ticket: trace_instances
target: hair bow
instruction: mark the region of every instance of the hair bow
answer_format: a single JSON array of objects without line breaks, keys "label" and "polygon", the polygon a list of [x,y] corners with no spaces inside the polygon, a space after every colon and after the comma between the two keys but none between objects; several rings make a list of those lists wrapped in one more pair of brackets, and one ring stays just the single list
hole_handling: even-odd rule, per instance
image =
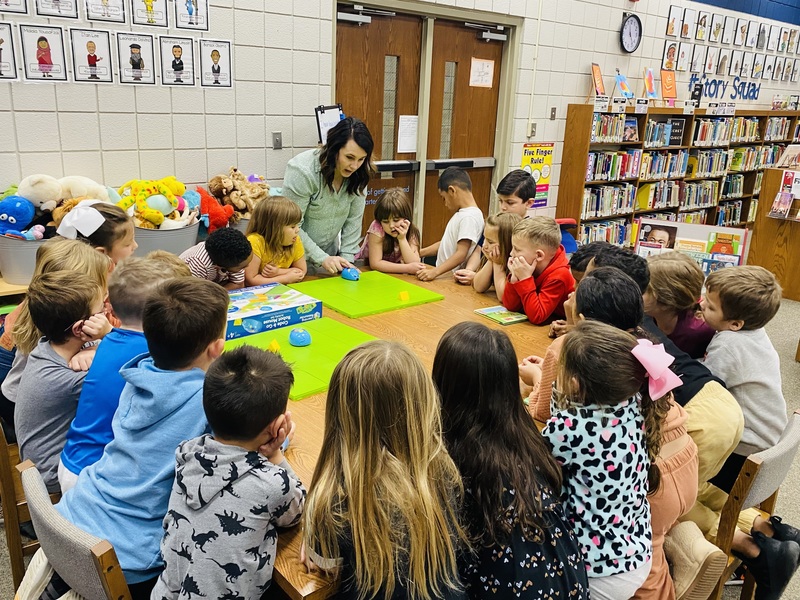
[{"label": "hair bow", "polygon": [[97,209],[93,208],[94,204],[102,203],[102,200],[86,200],[79,203],[68,213],[63,218],[57,230],[57,234],[70,239],[76,239],[79,232],[83,236],[87,237],[95,232],[102,226],[105,221],[104,217]]},{"label": "hair bow", "polygon": [[674,357],[667,353],[663,344],[653,344],[650,340],[639,339],[638,344],[631,352],[645,369],[649,377],[649,395],[654,399],[663,397],[672,390],[683,384],[682,380],[668,367],[675,361]]}]

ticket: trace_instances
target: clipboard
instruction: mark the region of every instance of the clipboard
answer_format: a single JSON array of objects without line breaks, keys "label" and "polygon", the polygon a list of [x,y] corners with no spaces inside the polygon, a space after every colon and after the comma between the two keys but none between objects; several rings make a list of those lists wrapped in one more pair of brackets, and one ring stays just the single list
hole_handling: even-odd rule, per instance
[{"label": "clipboard", "polygon": [[326,142],[327,132],[341,120],[345,118],[345,114],[343,113],[341,103],[336,105],[326,106],[320,105],[314,109],[316,119],[319,141],[323,146]]}]

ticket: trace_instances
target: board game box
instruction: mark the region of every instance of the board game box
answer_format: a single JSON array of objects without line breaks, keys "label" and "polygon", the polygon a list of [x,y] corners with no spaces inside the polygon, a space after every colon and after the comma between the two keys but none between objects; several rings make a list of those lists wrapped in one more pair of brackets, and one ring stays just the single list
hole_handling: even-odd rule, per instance
[{"label": "board game box", "polygon": [[322,303],[318,300],[281,284],[275,284],[249,287],[229,292],[230,298],[227,320],[226,339],[233,339],[314,320],[322,317]]}]

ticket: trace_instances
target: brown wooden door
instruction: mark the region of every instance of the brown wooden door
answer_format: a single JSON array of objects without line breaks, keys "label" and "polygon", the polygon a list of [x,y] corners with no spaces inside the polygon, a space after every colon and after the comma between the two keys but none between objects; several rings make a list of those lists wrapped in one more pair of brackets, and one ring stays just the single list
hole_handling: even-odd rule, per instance
[{"label": "brown wooden door", "polygon": [[[448,163],[442,159],[489,159],[494,156],[503,42],[481,40],[476,29],[465,27],[463,23],[435,20],[434,31],[427,154],[428,164],[437,167],[426,172],[424,211],[422,233],[426,246],[440,239],[451,215],[439,197],[437,183],[440,172]],[[466,168],[472,180],[474,196],[479,207],[487,215],[490,197],[493,166]],[[490,87],[478,87],[471,82],[489,86],[488,79],[471,81],[473,60],[481,61],[476,67],[485,69],[487,61],[494,61]],[[493,165],[492,159],[475,163]]]},{"label": "brown wooden door", "polygon": [[[362,119],[368,127],[375,143],[374,157],[381,169],[390,168],[379,162],[396,160],[415,161],[416,153],[397,153],[397,135],[400,115],[418,115],[422,26],[422,17],[403,15],[385,16],[372,14],[370,23],[360,25],[339,19],[337,23],[336,102],[340,103],[345,114]],[[373,219],[373,209],[376,198],[383,190],[397,186],[405,188],[413,204],[415,181],[415,172],[382,171],[369,187],[364,218],[365,231]],[[338,11],[354,13],[352,5],[339,5]]]}]

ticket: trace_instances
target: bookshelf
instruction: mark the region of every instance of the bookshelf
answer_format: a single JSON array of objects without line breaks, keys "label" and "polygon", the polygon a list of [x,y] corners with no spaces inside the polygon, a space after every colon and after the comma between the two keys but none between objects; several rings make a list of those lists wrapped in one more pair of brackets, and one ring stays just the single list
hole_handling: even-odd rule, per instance
[{"label": "bookshelf", "polygon": [[[774,274],[783,288],[783,297],[793,300],[800,300],[800,272],[794,266],[794,258],[800,255],[800,222],[793,219],[781,219],[768,216],[775,197],[782,187],[784,169],[764,169],[762,190],[763,200],[759,204],[755,219],[748,257],[747,264],[762,266]],[[800,201],[794,200],[790,215],[795,216],[800,206]],[[800,346],[797,353],[800,355]]]},{"label": "bookshelf", "polygon": [[[631,222],[639,216],[696,223],[741,227],[753,227],[764,170],[777,161],[787,144],[800,141],[800,111],[739,110],[732,116],[711,115],[703,108],[690,115],[677,108],[649,107],[646,113],[636,114],[631,106],[626,113],[595,113],[591,104],[573,104],[568,107],[556,218],[574,218],[578,224],[578,239],[583,242],[599,239],[630,246]],[[630,132],[635,121],[638,139],[631,140]]]}]

